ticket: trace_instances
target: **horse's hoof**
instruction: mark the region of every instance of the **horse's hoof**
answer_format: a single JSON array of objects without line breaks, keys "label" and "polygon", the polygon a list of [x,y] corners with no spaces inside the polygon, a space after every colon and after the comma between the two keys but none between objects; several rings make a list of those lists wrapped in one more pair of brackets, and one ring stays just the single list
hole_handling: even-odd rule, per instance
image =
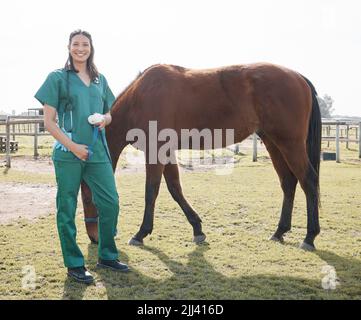
[{"label": "horse's hoof", "polygon": [[305,242],[303,242],[300,246],[300,248],[306,251],[314,251],[316,250],[315,246],[308,244]]},{"label": "horse's hoof", "polygon": [[133,237],[134,238],[131,238],[128,242],[129,245],[138,246],[143,246],[143,241],[140,241]]},{"label": "horse's hoof", "polygon": [[278,237],[277,238],[274,234],[269,240],[281,243],[282,245],[284,242],[284,238],[282,236]]},{"label": "horse's hoof", "polygon": [[199,244],[203,242],[204,242],[205,238],[206,240],[206,235],[202,234],[203,235],[194,236],[193,241],[194,242],[197,244]]}]

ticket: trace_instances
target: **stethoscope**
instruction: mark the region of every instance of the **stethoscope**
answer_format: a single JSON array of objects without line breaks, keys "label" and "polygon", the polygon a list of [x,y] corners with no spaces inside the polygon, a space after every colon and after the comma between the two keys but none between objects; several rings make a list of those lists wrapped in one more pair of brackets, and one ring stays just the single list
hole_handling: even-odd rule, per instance
[{"label": "stethoscope", "polygon": [[[69,78],[69,70],[67,70],[66,73],[66,101],[67,99],[62,117],[62,129],[66,132],[71,133],[73,129],[73,108],[70,97]],[[70,117],[70,129],[68,130],[65,129],[65,114],[68,113],[69,111]]]},{"label": "stethoscope", "polygon": [[[67,132],[71,133],[73,129],[73,106],[71,102],[70,95],[69,73],[71,71],[67,70],[66,88],[67,100],[62,117],[62,129]],[[65,129],[65,115],[68,111],[70,115],[70,129],[68,130]],[[92,81],[96,84],[99,84],[100,82],[98,77],[97,77]]]},{"label": "stethoscope", "polygon": [[[66,105],[64,112],[63,111],[62,122],[62,129],[67,132],[71,133],[73,129],[73,114],[72,107],[71,105],[71,109],[67,108],[67,106]],[[70,115],[70,129],[68,130],[65,129],[65,115],[68,111]]]}]

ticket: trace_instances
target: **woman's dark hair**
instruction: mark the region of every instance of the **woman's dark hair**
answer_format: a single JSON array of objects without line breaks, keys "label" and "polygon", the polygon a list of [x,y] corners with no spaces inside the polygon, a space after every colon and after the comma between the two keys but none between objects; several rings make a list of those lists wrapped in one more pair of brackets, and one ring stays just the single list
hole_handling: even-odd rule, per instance
[{"label": "woman's dark hair", "polygon": [[[69,47],[71,44],[72,40],[74,36],[78,35],[82,35],[88,38],[90,43],[91,48],[91,52],[89,57],[87,61],[87,70],[92,81],[99,77],[99,73],[94,63],[94,49],[91,34],[86,31],[79,29],[72,32],[69,37]],[[72,70],[76,72],[80,72],[74,68],[73,59],[69,51],[69,55],[65,65],[65,69],[68,70]]]}]

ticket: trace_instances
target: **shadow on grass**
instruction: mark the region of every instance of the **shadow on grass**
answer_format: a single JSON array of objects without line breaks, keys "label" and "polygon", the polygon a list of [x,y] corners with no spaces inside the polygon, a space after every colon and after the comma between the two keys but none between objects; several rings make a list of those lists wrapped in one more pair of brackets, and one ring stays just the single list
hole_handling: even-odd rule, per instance
[{"label": "shadow on grass", "polygon": [[62,300],[82,300],[86,289],[87,285],[79,283],[68,277],[65,281],[64,284],[64,288],[63,293]]},{"label": "shadow on grass", "polygon": [[335,253],[323,250],[316,250],[315,254],[329,265],[334,267],[337,273],[337,276],[340,282],[341,292],[347,290],[347,295],[346,299],[361,299],[361,261],[357,259],[341,257],[336,254]]},{"label": "shadow on grass", "polygon": [[[84,296],[86,289],[90,286],[95,285],[93,284],[85,284],[76,282],[74,279],[67,277],[67,278],[64,283],[64,286],[62,300],[82,300]],[[90,243],[88,246],[88,260],[86,264],[89,266],[96,264],[97,258],[97,245]]]},{"label": "shadow on grass", "polygon": [[[207,260],[204,255],[210,247],[207,243],[196,247],[189,255],[187,265],[173,260],[157,248],[146,246],[139,248],[155,255],[168,269],[170,276],[165,279],[156,279],[134,269],[129,273],[116,273],[108,270],[96,269],[97,277],[96,286],[100,284],[106,289],[107,298],[111,300],[122,299],[130,300],[167,299],[187,299],[191,300],[198,299],[255,299],[361,299],[361,262],[356,259],[341,257],[331,252],[325,251],[317,251],[313,254],[318,255],[326,264],[335,267],[340,283],[335,290],[326,290],[322,288],[321,281],[324,276],[321,269],[319,280],[314,280],[280,275],[278,276],[263,274],[252,276],[228,277],[217,271]],[[64,285],[64,299],[82,299],[87,286],[79,284],[75,284],[71,280],[67,280]],[[89,265],[95,265],[97,260],[97,246],[89,245],[88,261]],[[128,256],[122,253],[119,260],[128,264]]]}]

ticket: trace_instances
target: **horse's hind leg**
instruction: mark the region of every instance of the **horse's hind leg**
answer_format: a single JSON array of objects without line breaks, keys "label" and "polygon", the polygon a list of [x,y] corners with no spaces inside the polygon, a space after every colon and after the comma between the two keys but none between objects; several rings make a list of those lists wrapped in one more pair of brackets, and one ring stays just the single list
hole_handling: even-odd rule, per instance
[{"label": "horse's hind leg", "polygon": [[289,167],[297,178],[306,196],[307,208],[307,234],[304,241],[300,247],[306,250],[315,250],[314,243],[314,239],[320,233],[318,204],[318,192],[317,175],[314,171],[308,157],[305,144],[300,141],[293,141],[279,147]]},{"label": "horse's hind leg", "polygon": [[200,243],[204,241],[206,237],[202,230],[201,220],[198,215],[187,201],[183,194],[179,176],[178,164],[167,164],[165,167],[163,175],[164,175],[167,185],[169,191],[173,198],[179,205],[183,211],[190,224],[192,225],[194,237],[193,241],[196,243]]},{"label": "horse's hind leg", "polygon": [[130,245],[143,245],[143,240],[147,235],[152,233],[153,227],[154,215],[154,211],[156,199],[158,195],[162,174],[164,169],[164,165],[160,164],[146,164],[146,179],[145,202],[145,207],[143,221],[139,230],[137,234],[133,238],[128,241]]},{"label": "horse's hind leg", "polygon": [[293,173],[292,173],[278,148],[271,141],[271,140],[264,136],[261,137],[270,155],[275,169],[279,177],[280,182],[283,193],[283,202],[280,219],[277,230],[271,238],[271,240],[278,241],[283,243],[283,235],[291,229],[291,223],[293,206],[297,181],[297,179]]}]

